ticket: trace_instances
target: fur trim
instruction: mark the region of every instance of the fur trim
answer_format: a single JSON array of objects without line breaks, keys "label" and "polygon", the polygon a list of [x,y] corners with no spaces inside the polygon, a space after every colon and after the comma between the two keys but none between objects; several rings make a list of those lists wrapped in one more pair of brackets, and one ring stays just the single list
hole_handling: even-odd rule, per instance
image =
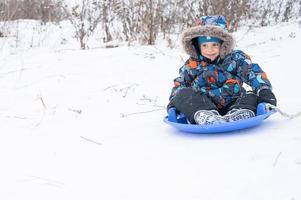
[{"label": "fur trim", "polygon": [[222,59],[228,54],[233,51],[234,45],[234,39],[232,35],[224,30],[216,26],[212,25],[207,25],[205,26],[198,26],[192,27],[186,30],[182,33],[182,44],[185,51],[189,55],[194,58],[198,58],[198,56],[196,52],[192,43],[192,39],[201,36],[206,36],[217,37],[223,40],[223,44],[222,44],[220,52],[220,56]]}]

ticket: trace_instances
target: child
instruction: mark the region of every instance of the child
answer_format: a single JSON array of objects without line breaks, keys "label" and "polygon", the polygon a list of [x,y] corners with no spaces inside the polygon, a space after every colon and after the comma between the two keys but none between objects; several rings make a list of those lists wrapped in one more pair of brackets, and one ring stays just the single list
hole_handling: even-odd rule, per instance
[{"label": "child", "polygon": [[[258,103],[265,102],[276,106],[276,98],[272,91],[272,86],[265,73],[257,64],[251,62],[250,58],[243,52],[239,50],[233,50],[234,46],[234,38],[226,29],[226,22],[224,16],[203,16],[200,21],[200,25],[189,28],[182,33],[182,42],[185,52],[191,56],[179,70],[180,76],[174,80],[174,86],[171,93],[168,108],[174,106],[180,112],[184,114],[190,123],[195,123],[204,125],[232,121],[254,117]],[[252,87],[252,91],[247,92],[243,87],[243,82]]]}]

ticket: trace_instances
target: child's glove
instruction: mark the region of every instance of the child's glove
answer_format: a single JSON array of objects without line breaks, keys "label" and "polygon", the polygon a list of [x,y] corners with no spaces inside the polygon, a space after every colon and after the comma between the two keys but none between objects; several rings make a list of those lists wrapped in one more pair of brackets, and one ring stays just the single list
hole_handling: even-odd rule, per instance
[{"label": "child's glove", "polygon": [[273,93],[270,89],[264,89],[260,91],[258,97],[259,95],[259,103],[260,103],[264,102],[269,103],[275,106],[276,106],[277,102],[275,95]]}]

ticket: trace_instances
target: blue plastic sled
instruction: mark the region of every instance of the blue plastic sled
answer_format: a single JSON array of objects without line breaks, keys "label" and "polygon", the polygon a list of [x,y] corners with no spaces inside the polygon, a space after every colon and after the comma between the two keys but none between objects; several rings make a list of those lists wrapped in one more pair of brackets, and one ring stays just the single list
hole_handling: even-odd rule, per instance
[{"label": "blue plastic sled", "polygon": [[169,109],[168,112],[168,116],[164,117],[164,122],[168,124],[181,131],[186,132],[205,134],[210,133],[214,133],[229,132],[254,127],[259,125],[266,119],[271,115],[275,113],[277,111],[272,110],[267,112],[266,107],[264,103],[260,103],[257,108],[257,112],[255,117],[244,120],[222,123],[223,124],[205,125],[189,124],[187,121],[186,117],[182,114],[178,114],[176,113],[176,109],[174,107]]}]

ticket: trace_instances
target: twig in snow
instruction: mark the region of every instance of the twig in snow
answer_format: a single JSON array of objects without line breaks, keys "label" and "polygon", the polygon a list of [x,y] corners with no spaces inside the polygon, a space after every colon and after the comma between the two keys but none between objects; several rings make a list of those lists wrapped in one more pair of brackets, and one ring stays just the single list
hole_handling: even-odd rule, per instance
[{"label": "twig in snow", "polygon": [[159,108],[165,109],[167,107],[160,105],[157,104],[158,98],[158,97],[157,95],[155,99],[149,98],[144,95],[143,94],[142,98],[138,99],[141,101],[145,101],[153,104],[135,103],[138,105],[147,106]]},{"label": "twig in snow", "polygon": [[281,156],[282,152],[279,152],[277,156],[274,161],[273,167],[275,167],[277,165],[279,157]]},{"label": "twig in snow", "polygon": [[20,57],[21,65],[21,69],[20,67],[19,72],[18,79],[16,80],[19,80],[15,82],[15,84],[14,88],[17,88],[17,84],[18,85],[20,80],[21,80],[23,74],[24,68],[25,70],[24,65],[24,61],[22,55]]},{"label": "twig in snow", "polygon": [[117,83],[116,85],[112,85],[105,88],[104,91],[108,90],[117,86],[118,86]]},{"label": "twig in snow", "polygon": [[165,52],[160,49],[156,47],[154,47],[157,51],[158,49],[158,52],[164,56],[167,54],[163,53]]},{"label": "twig in snow", "polygon": [[37,96],[38,100],[40,100],[44,109],[43,111],[43,115],[42,115],[40,120],[35,125],[35,127],[37,127],[41,124],[44,119],[46,110],[47,110],[47,107],[41,95],[39,93]]},{"label": "twig in snow", "polygon": [[146,104],[136,103],[136,105],[147,106],[151,107],[155,107],[159,108],[166,109],[166,107],[161,105],[153,104],[155,105],[150,105]]},{"label": "twig in snow", "polygon": [[4,116],[7,118],[12,118],[25,120],[23,119],[29,119],[26,117],[17,116],[13,115],[14,116]]},{"label": "twig in snow", "polygon": [[42,104],[44,109],[47,109],[47,107],[41,95],[38,95],[38,99],[40,100]]},{"label": "twig in snow", "polygon": [[40,184],[46,185],[54,187],[60,188],[65,184],[62,182],[51,179],[42,177],[35,176],[31,176],[29,177],[33,180],[24,180],[27,181],[34,181],[39,183]]},{"label": "twig in snow", "polygon": [[129,91],[130,90],[132,89],[135,90],[133,89],[135,86],[139,86],[137,85],[139,84],[135,83],[131,85],[122,89],[121,90],[121,91],[125,91],[122,97],[125,98],[127,95]]},{"label": "twig in snow", "polygon": [[73,109],[69,108],[68,110],[76,113],[77,114],[82,114],[82,110],[80,109]]},{"label": "twig in snow", "polygon": [[140,84],[134,83],[130,85],[123,88],[119,88],[121,89],[115,88],[120,85],[113,85],[108,87],[104,89],[104,91],[109,90],[113,90],[113,91],[122,93],[122,97],[124,98],[129,94],[127,93],[131,90],[133,90],[134,92],[135,88],[136,87]]},{"label": "twig in snow", "polygon": [[81,138],[89,142],[91,142],[98,145],[103,145],[99,142],[91,139],[86,138],[82,136],[80,136]]},{"label": "twig in snow", "polygon": [[136,112],[125,114],[126,113],[121,113],[121,117],[123,118],[133,115],[144,114],[152,112],[164,110],[166,108],[159,108],[161,109],[157,109],[146,111]]},{"label": "twig in snow", "polygon": [[157,99],[153,99],[146,97],[144,94],[141,99],[140,97],[141,102],[142,101],[147,101],[151,102],[155,101],[156,102],[158,97],[155,98]]},{"label": "twig in snow", "polygon": [[20,68],[22,69],[12,70],[14,71],[9,71],[4,73],[0,73],[0,76],[4,76],[10,74],[22,71],[29,70],[25,68]]}]

